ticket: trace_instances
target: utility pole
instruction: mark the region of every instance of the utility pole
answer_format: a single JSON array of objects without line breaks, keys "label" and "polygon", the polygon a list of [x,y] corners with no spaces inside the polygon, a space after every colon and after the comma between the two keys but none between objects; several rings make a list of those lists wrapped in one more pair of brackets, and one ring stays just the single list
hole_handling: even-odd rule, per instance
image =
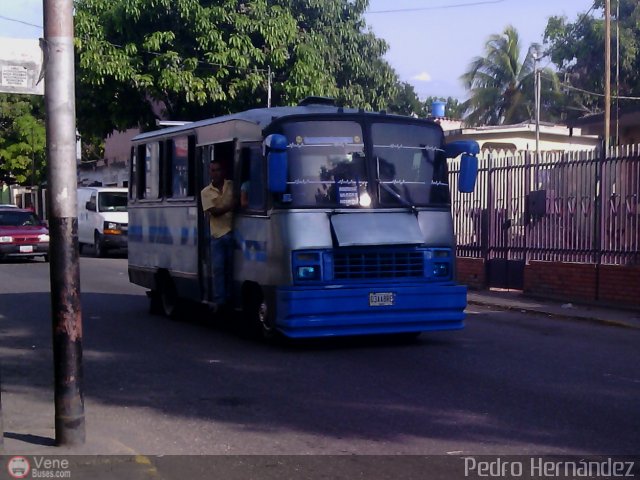
[{"label": "utility pole", "polygon": [[45,61],[45,95],[49,188],[50,269],[55,389],[55,445],[79,445],[85,443],[85,424],[82,382],[82,321],[81,317],[79,261],[77,229],[77,193],[74,58],[73,0],[43,0],[44,14],[44,38],[42,42]]},{"label": "utility pole", "polygon": [[611,33],[610,0],[606,0],[605,3],[605,80],[605,93],[604,124],[605,156],[608,155],[610,143],[610,123],[611,85]]}]

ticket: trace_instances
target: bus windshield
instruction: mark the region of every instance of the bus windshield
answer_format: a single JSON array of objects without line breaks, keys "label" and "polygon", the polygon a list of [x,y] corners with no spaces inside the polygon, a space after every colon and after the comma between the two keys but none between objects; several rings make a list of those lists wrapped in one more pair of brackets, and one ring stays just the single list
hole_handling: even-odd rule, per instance
[{"label": "bus windshield", "polygon": [[368,202],[367,180],[362,129],[358,123],[346,121],[315,121],[290,123],[283,125],[284,133],[290,141],[290,147],[288,151],[289,167],[288,192],[283,197],[283,201],[291,206],[300,207],[357,207]]},{"label": "bus windshield", "polygon": [[127,212],[127,192],[100,192],[98,197],[99,199],[98,211],[103,212],[110,211]]},{"label": "bus windshield", "polygon": [[440,133],[438,129],[425,125],[390,123],[374,123],[371,128],[374,160],[374,167],[376,174],[377,192],[380,204],[388,206],[401,204],[411,206],[426,206],[436,204],[449,203],[449,192],[444,155],[438,148],[441,144]]}]

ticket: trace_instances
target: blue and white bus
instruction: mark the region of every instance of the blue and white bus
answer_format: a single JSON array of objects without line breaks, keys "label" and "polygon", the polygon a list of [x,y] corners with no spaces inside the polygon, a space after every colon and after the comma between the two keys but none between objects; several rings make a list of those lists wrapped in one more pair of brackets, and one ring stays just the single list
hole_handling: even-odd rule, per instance
[{"label": "blue and white bus", "polygon": [[148,288],[152,308],[172,317],[186,300],[212,304],[208,222],[201,210],[200,189],[209,183],[208,166],[213,159],[223,161],[239,196],[241,184],[248,182],[248,204],[234,211],[235,256],[233,268],[234,304],[267,337],[278,335],[295,338],[392,333],[418,334],[424,331],[462,329],[467,289],[455,282],[455,242],[451,211],[447,159],[462,155],[458,189],[472,192],[477,174],[476,142],[445,143],[442,127],[431,120],[342,108],[319,98],[308,99],[296,106],[257,109],[140,134],[133,139],[129,188],[129,277],[132,282]]}]

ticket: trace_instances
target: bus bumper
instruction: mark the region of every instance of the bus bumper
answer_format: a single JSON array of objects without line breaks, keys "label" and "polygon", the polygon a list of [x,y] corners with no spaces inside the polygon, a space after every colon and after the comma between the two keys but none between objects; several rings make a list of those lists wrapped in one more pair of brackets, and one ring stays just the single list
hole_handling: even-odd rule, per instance
[{"label": "bus bumper", "polygon": [[276,289],[277,313],[276,326],[284,335],[294,338],[401,333],[460,329],[464,327],[465,309],[467,302],[467,287],[462,285],[406,284],[407,285],[357,287],[345,286],[325,287],[321,289],[288,287]]}]

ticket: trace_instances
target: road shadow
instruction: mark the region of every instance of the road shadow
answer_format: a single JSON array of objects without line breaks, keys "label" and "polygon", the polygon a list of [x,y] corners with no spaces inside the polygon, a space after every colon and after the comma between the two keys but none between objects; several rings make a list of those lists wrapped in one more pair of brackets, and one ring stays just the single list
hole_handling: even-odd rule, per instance
[{"label": "road shadow", "polygon": [[[537,344],[507,344],[500,337],[509,327],[489,331],[482,315],[471,316],[466,331],[424,334],[412,342],[385,337],[353,338],[308,341],[274,346],[237,335],[232,324],[213,324],[206,313],[196,313],[180,322],[149,314],[146,296],[83,292],[84,392],[94,407],[138,408],[161,416],[232,425],[241,431],[266,433],[288,431],[320,435],[342,442],[348,439],[395,443],[414,438],[483,445],[541,445],[548,449],[594,451],[608,444],[620,454],[638,447],[636,434],[619,426],[637,424],[638,418],[628,418],[638,399],[638,386],[632,383],[586,391],[583,382],[589,374],[574,355],[588,357],[589,344],[581,351],[562,351],[563,339],[551,335],[535,337]],[[14,392],[35,390],[43,398],[50,398],[53,373],[51,339],[50,296],[46,293],[0,294],[2,388]],[[20,434],[23,441],[37,441],[38,437]],[[594,412],[599,412],[604,421],[594,422]]]},{"label": "road shadow", "polygon": [[37,436],[39,435],[26,434],[10,432],[4,432],[4,437],[10,439],[16,440],[34,445],[49,446],[55,446],[55,439],[47,437]]}]

